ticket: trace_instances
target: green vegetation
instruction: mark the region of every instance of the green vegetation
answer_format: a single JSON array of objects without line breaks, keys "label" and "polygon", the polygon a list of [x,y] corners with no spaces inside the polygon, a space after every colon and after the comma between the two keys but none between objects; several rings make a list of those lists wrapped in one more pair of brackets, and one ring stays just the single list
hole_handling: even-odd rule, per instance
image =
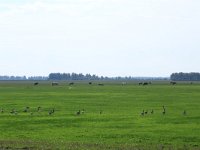
[{"label": "green vegetation", "polygon": [[[179,83],[176,85],[171,85],[167,82],[154,82],[150,85],[144,86],[140,86],[136,83],[130,82],[123,87],[120,82],[107,82],[102,86],[98,86],[97,82],[90,85],[86,82],[80,82],[70,87],[67,82],[63,82],[57,86],[51,86],[50,82],[43,81],[34,87],[33,82],[21,81],[5,81],[7,82],[0,81],[0,107],[3,111],[0,115],[0,149],[12,149],[16,148],[27,149],[140,149],[200,149],[200,87],[199,83],[187,84],[189,83]],[[79,111],[84,109],[84,113],[79,115],[75,114]],[[49,110],[55,109],[54,113],[49,116]],[[143,116],[140,114],[144,110],[149,112]],[[164,105],[166,109],[166,115],[162,114]],[[27,112],[23,112],[26,107],[30,107]],[[38,113],[37,109],[39,106],[42,108]],[[16,113],[10,113],[13,108]],[[186,115],[182,114],[186,109]],[[150,113],[153,108],[154,114]]]}]

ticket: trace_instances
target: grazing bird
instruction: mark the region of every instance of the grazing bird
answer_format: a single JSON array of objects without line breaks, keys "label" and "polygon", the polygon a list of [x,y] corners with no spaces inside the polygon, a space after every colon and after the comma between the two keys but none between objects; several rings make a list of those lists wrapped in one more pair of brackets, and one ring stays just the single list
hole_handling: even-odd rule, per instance
[{"label": "grazing bird", "polygon": [[15,111],[14,114],[17,115],[18,113],[19,112]]},{"label": "grazing bird", "polygon": [[15,109],[13,109],[9,112],[12,114],[16,113],[15,112]]},{"label": "grazing bird", "polygon": [[101,109],[100,112],[101,115],[103,113]]},{"label": "grazing bird", "polygon": [[76,115],[80,115],[81,113],[80,109],[79,111],[77,111]]},{"label": "grazing bird", "polygon": [[89,82],[89,85],[92,85],[92,82]]},{"label": "grazing bird", "polygon": [[51,115],[52,113],[50,110],[48,114]]},{"label": "grazing bird", "polygon": [[41,109],[41,108],[40,105],[37,109],[38,113]]},{"label": "grazing bird", "polygon": [[23,112],[28,112],[28,111],[30,107],[26,107]]},{"label": "grazing bird", "polygon": [[55,112],[54,107],[53,109],[49,111],[49,115],[53,114]]},{"label": "grazing bird", "polygon": [[145,114],[148,114],[148,110],[147,111],[146,109]]},{"label": "grazing bird", "polygon": [[83,110],[82,108],[81,114],[84,114],[85,112],[84,108]]},{"label": "grazing bird", "polygon": [[163,113],[164,116],[166,112],[165,110],[161,113]]},{"label": "grazing bird", "polygon": [[186,110],[184,110],[183,113],[183,115],[186,115]]},{"label": "grazing bird", "polygon": [[163,112],[162,112],[164,116],[166,114],[166,110],[164,104],[163,106]]},{"label": "grazing bird", "polygon": [[144,111],[144,109],[141,114],[143,117],[145,112]]},{"label": "grazing bird", "polygon": [[1,110],[1,113],[4,113],[3,107]]},{"label": "grazing bird", "polygon": [[154,112],[153,108],[151,111],[151,114],[155,113]]}]

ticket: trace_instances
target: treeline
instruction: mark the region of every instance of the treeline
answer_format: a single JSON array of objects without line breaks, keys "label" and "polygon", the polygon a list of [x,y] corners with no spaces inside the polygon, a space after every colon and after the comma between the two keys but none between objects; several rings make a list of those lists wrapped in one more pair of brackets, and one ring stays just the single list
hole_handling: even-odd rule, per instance
[{"label": "treeline", "polygon": [[85,75],[81,73],[77,74],[78,73],[50,73],[49,76],[49,80],[133,80],[133,77],[109,77],[99,76],[92,74],[94,75],[89,74],[85,74]]},{"label": "treeline", "polygon": [[169,80],[169,78],[165,77],[167,78],[161,77],[130,77],[132,76],[124,77],[107,77],[94,75],[88,74],[85,75],[81,73],[77,74],[78,73],[50,73],[49,76],[49,80]]},{"label": "treeline", "polygon": [[29,77],[23,76],[0,76],[0,80],[48,80],[48,77],[40,76],[33,76]]},{"label": "treeline", "polygon": [[171,74],[170,79],[174,81],[200,81],[200,73],[194,73],[196,72],[189,73],[185,73],[181,72],[179,73],[175,73]]},{"label": "treeline", "polygon": [[23,76],[0,76],[0,80],[107,80],[116,80],[120,81],[127,80],[125,81],[132,80],[146,80],[150,81],[157,80],[169,80],[169,78],[165,77],[130,77],[132,76],[123,77],[117,76],[119,77],[113,77],[99,76],[92,74],[94,75],[89,74],[85,74],[85,75],[81,73],[50,73],[49,76],[33,76],[29,77]]}]

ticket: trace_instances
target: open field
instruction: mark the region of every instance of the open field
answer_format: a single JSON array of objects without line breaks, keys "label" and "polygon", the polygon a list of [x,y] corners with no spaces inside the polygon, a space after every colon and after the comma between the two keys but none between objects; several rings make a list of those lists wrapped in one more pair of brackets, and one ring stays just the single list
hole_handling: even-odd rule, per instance
[{"label": "open field", "polygon": [[[123,87],[119,82],[104,82],[104,86],[97,86],[98,81],[91,85],[86,82],[81,82],[75,81],[75,85],[69,86],[67,82],[63,82],[57,86],[51,86],[50,82],[39,82],[39,85],[34,86],[33,82],[17,81],[0,81],[0,108],[2,112],[0,112],[0,149],[12,149],[16,148],[27,149],[196,149],[200,150],[200,83],[195,83],[191,84],[187,83],[179,83],[176,85],[169,85],[169,82],[153,82],[153,84],[145,86],[139,86],[136,81],[129,83]],[[143,110],[148,111],[147,114],[141,115]],[[163,115],[163,105],[166,109],[166,113]],[[48,113],[54,109],[56,111],[50,115]],[[31,107],[26,112],[23,112],[27,107]],[[81,111],[80,115],[76,115],[79,110]],[[38,107],[42,108],[37,112]],[[153,108],[153,114],[150,113]],[[10,113],[13,109],[14,113]],[[186,111],[185,115],[182,113]]]}]

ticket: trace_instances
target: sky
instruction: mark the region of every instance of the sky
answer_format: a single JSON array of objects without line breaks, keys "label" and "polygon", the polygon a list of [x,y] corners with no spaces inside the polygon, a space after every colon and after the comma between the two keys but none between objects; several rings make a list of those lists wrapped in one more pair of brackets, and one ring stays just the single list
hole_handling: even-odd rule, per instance
[{"label": "sky", "polygon": [[106,76],[137,76],[166,77],[175,72],[200,72],[200,1],[198,0],[16,0],[0,0],[0,75],[24,75],[28,76],[39,75],[46,76],[52,72],[81,73],[85,74],[88,73]]}]

